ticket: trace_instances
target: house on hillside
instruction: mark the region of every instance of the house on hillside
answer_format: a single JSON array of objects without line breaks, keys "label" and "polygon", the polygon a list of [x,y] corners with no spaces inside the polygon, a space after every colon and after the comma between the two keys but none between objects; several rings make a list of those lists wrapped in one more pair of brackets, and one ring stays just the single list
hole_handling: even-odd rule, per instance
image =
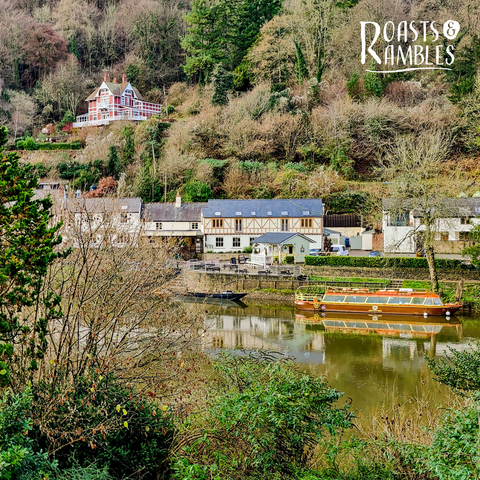
[{"label": "house on hillside", "polygon": [[142,215],[143,221],[142,236],[146,236],[151,243],[160,243],[173,238],[178,242],[182,256],[187,257],[203,253],[203,236],[201,220],[201,212],[206,203],[182,203],[181,197],[178,193],[175,204],[171,203],[150,203],[144,205]]},{"label": "house on hillside", "polygon": [[161,113],[161,105],[145,101],[139,91],[129,83],[125,74],[123,75],[122,82],[118,83],[115,77],[112,82],[108,73],[106,73],[103,82],[86,100],[88,103],[88,113],[77,117],[72,127],[96,126],[107,125],[112,121],[121,120],[132,120],[137,121],[144,120],[155,114]]},{"label": "house on hillside", "polygon": [[220,252],[235,252],[242,251],[246,247],[253,246],[257,238],[269,232],[291,232],[298,233],[308,236],[312,241],[311,248],[322,248],[322,241],[323,227],[322,223],[323,211],[323,205],[321,199],[273,199],[271,200],[209,200],[208,205],[202,208],[202,220],[205,251]]},{"label": "house on hillside", "polygon": [[[469,233],[476,225],[480,224],[480,198],[453,198],[444,200],[437,211],[441,211],[442,215],[436,220],[435,229],[435,252],[440,253],[460,253],[463,248],[471,244],[471,239]],[[422,242],[421,238],[425,230],[421,214],[408,206],[401,212],[391,212],[391,202],[387,198],[383,203],[383,225],[384,251],[388,253],[414,253],[422,251]]]}]

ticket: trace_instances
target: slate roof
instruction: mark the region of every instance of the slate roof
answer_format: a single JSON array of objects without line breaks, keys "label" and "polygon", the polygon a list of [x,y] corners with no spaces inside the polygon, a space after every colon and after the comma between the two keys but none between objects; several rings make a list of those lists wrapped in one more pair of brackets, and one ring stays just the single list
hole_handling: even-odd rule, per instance
[{"label": "slate roof", "polygon": [[176,207],[174,203],[150,203],[144,205],[143,218],[148,222],[201,222],[201,214],[202,208],[206,206],[206,203],[186,203],[181,205],[181,207]]},{"label": "slate roof", "polygon": [[[128,82],[124,83],[102,82],[102,86],[104,83],[114,96],[121,96],[129,84],[130,86],[139,100],[144,100],[143,96],[139,92],[139,91]],[[94,100],[101,86],[96,88],[94,92],[88,97],[87,97],[86,101]]]},{"label": "slate roof", "polygon": [[294,237],[298,236],[302,237],[312,243],[316,243],[315,241],[309,238],[302,234],[293,232],[269,232],[255,239],[254,243],[273,244],[280,245],[285,243]]},{"label": "slate roof", "polygon": [[[282,217],[286,218],[293,217],[319,217],[323,215],[323,207],[321,199],[272,199],[270,200],[209,200],[207,206],[202,209],[203,217],[208,218],[228,218],[237,217],[241,218],[270,217]],[[220,211],[220,215],[215,214]],[[237,215],[238,211],[242,214]],[[251,214],[255,211],[255,215]],[[267,214],[271,211],[271,215]]]},{"label": "slate roof", "polygon": [[[432,199],[430,205],[433,209],[437,208],[439,211],[439,217],[446,218],[453,218],[465,216],[480,216],[480,197],[469,197],[467,198],[454,198]],[[388,211],[393,209],[400,210],[399,206],[394,199],[388,198],[390,199],[383,199],[383,210]],[[406,211],[411,210],[413,205],[413,212],[414,216],[421,216],[421,212],[415,209],[415,203],[406,199],[403,203],[402,207]]]},{"label": "slate roof", "polygon": [[140,213],[142,208],[142,202],[140,198],[69,198],[66,203],[67,209],[72,212],[80,213],[83,212],[102,213],[106,212],[123,213]]}]

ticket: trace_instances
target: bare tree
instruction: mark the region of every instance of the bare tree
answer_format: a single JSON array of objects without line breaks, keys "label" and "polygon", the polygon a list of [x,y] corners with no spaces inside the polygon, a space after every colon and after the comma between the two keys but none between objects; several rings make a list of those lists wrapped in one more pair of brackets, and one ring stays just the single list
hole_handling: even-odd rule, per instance
[{"label": "bare tree", "polygon": [[462,178],[457,172],[444,169],[444,163],[448,156],[452,142],[451,134],[438,129],[437,131],[426,131],[417,136],[413,134],[396,138],[394,143],[382,161],[379,173],[388,184],[391,198],[386,201],[384,210],[388,211],[390,219],[406,218],[406,225],[411,226],[404,235],[396,239],[397,246],[405,241],[407,237],[413,238],[421,250],[425,252],[429,268],[431,285],[434,291],[438,291],[438,282],[435,261],[435,238],[447,219],[458,214],[458,206],[449,198],[462,191]]},{"label": "bare tree", "polygon": [[36,112],[36,105],[34,99],[29,95],[23,92],[17,91],[7,91],[10,98],[10,104],[9,108],[11,116],[10,128],[9,129],[14,135],[15,140],[19,136],[23,135],[27,130],[33,126]]}]

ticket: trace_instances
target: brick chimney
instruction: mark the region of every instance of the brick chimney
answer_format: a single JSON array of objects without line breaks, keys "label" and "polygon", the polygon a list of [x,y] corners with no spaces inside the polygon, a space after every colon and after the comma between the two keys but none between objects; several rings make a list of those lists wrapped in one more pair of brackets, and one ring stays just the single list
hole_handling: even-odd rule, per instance
[{"label": "brick chimney", "polygon": [[176,196],[176,200],[175,207],[177,208],[181,208],[182,203],[181,202],[181,197],[179,192],[178,190]]},{"label": "brick chimney", "polygon": [[113,83],[115,84],[119,83],[117,81],[117,79],[115,76],[113,79]]},{"label": "brick chimney", "polygon": [[105,73],[104,76],[104,81],[106,82],[110,82],[110,77],[109,73]]},{"label": "brick chimney", "polygon": [[128,83],[127,75],[125,74],[123,74],[122,81],[122,83]]}]

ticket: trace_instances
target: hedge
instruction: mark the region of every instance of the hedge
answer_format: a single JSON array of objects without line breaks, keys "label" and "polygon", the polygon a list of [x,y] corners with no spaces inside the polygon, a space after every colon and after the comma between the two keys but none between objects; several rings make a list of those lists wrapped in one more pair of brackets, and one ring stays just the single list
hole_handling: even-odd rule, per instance
[{"label": "hedge", "polygon": [[[391,267],[400,268],[428,268],[427,258],[384,257],[360,257],[338,256],[305,256],[305,264],[315,266],[335,266],[385,268]],[[471,265],[464,265],[461,260],[453,259],[435,259],[437,269],[471,269]]]},{"label": "hedge", "polygon": [[77,150],[82,148],[82,146],[80,142],[68,143],[51,143],[45,142],[47,143],[37,143],[37,150]]}]

